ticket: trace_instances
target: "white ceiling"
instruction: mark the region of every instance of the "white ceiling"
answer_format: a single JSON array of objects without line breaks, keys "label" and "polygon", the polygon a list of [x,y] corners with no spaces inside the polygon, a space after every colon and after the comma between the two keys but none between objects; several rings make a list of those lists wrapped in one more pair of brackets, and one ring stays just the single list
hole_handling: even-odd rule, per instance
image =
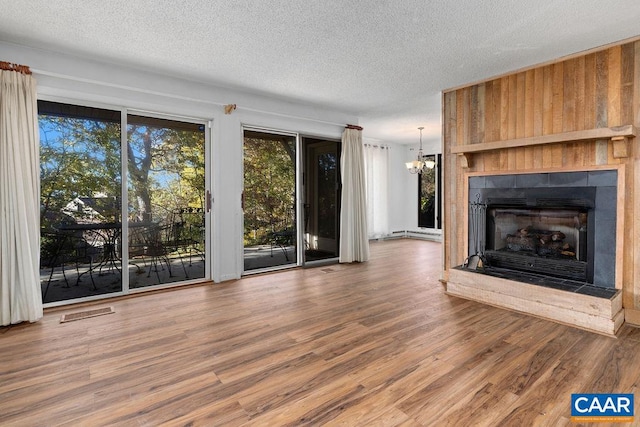
[{"label": "white ceiling", "polygon": [[539,0],[535,1],[493,0],[476,1],[456,0],[255,0],[134,0],[0,0],[0,40],[69,53],[136,67],[150,67],[159,72],[226,87],[328,107],[357,115],[365,128],[364,136],[385,141],[407,143],[418,142],[417,126],[425,126],[424,141],[439,140],[441,128],[441,90],[479,80],[609,43],[640,35],[640,0]]}]

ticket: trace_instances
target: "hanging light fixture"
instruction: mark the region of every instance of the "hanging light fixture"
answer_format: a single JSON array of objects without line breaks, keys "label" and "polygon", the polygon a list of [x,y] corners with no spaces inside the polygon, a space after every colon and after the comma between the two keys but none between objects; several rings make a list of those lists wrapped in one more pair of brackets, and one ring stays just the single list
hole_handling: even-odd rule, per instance
[{"label": "hanging light fixture", "polygon": [[421,173],[427,169],[433,169],[435,166],[435,161],[429,159],[425,161],[422,146],[422,131],[425,127],[419,127],[420,133],[420,144],[417,159],[410,162],[405,163],[408,170],[411,174]]}]

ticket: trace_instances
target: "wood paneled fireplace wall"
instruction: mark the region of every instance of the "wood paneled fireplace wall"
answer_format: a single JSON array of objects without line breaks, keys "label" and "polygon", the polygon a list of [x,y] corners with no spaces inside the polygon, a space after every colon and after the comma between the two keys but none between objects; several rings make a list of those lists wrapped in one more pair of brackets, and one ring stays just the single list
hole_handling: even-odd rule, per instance
[{"label": "wood paneled fireplace wall", "polygon": [[[640,37],[467,86],[443,92],[444,214],[444,236],[443,279],[450,294],[524,312],[606,334],[615,334],[623,321],[640,326],[640,152],[636,136],[640,125]],[[497,204],[500,217],[516,217],[522,209],[517,206],[506,206],[502,194],[511,188],[509,183],[499,190],[478,189],[478,182],[527,182],[526,188],[538,188],[528,193],[545,200],[548,193],[559,200],[574,191],[548,188],[537,182],[537,177],[560,176],[568,174],[577,177],[607,177],[609,189],[586,190],[593,206],[572,206],[570,201],[562,211],[557,228],[566,227],[567,242],[554,247],[576,259],[575,266],[585,261],[585,284],[609,289],[604,295],[586,295],[541,287],[505,276],[491,277],[461,266],[476,250],[469,216],[470,204],[479,192],[501,202]],[[597,203],[602,207],[613,205],[608,227],[595,227],[587,239],[580,243],[579,234],[588,227],[587,217]],[[521,227],[522,237],[508,237],[512,247],[518,243],[526,248],[527,230],[541,233],[537,224]],[[609,266],[604,278],[593,268],[606,259]],[[589,246],[601,248],[595,260],[583,255]],[[516,190],[515,203],[523,198]],[[543,231],[544,238],[554,230]]]}]

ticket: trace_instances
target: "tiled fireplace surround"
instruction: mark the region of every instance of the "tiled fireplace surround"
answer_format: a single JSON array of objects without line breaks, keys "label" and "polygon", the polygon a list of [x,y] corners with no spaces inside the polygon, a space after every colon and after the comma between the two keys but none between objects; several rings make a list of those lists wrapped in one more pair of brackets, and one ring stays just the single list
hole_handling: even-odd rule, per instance
[{"label": "tiled fireplace surround", "polygon": [[[599,288],[615,289],[615,267],[617,191],[617,171],[613,170],[597,171],[496,175],[469,177],[469,203],[477,201],[485,203],[497,198],[521,200],[525,198],[544,197],[550,200],[557,198],[558,203],[562,203],[562,198],[583,197],[581,193],[593,194],[593,207],[588,209],[589,244],[588,263],[592,271],[591,278],[584,282]],[[572,289],[571,281],[551,280],[537,282],[547,286],[561,288],[566,281],[566,289]],[[613,295],[606,292],[593,291],[596,295]],[[472,235],[470,239],[469,248],[473,248]],[[587,293],[593,286],[587,286]]]}]

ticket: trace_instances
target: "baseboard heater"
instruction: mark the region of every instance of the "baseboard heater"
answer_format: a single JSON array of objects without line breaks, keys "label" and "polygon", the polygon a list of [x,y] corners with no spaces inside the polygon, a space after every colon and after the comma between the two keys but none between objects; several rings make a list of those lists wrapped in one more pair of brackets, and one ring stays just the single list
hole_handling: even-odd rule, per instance
[{"label": "baseboard heater", "polygon": [[443,236],[439,233],[430,232],[426,231],[402,230],[397,231],[392,231],[389,236],[389,238],[415,238],[434,241],[441,241]]}]

